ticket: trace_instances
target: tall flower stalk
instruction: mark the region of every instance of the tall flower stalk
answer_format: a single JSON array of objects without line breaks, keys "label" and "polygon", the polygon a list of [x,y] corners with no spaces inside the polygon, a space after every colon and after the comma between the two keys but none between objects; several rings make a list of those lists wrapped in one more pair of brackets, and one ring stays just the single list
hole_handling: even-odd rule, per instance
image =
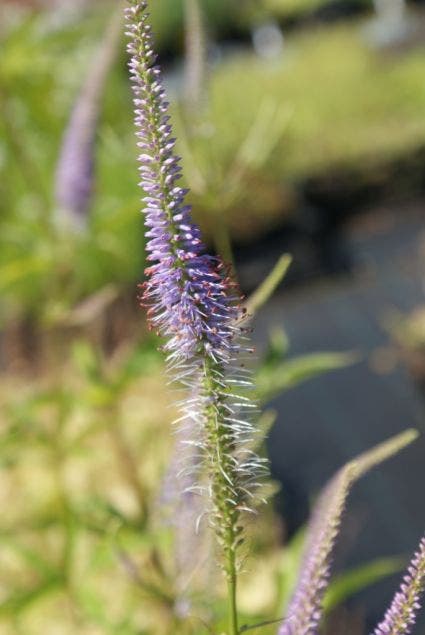
[{"label": "tall flower stalk", "polygon": [[[306,543],[297,583],[293,594],[286,611],[286,620],[282,622],[278,630],[278,635],[318,635],[324,612],[324,598],[330,581],[332,558],[347,498],[354,483],[371,469],[397,453],[417,438],[417,431],[407,430],[356,457],[339,470],[324,489],[317,502],[307,529]],[[401,593],[396,596],[393,606],[387,614],[385,620],[372,635],[408,635],[410,630],[399,630],[399,626],[412,623],[408,619],[413,619],[420,591],[425,580],[425,543],[421,543],[421,550],[413,562],[409,571],[410,579],[405,578]],[[390,618],[398,627],[390,628]]]},{"label": "tall flower stalk", "polygon": [[410,635],[413,627],[416,621],[416,616],[420,606],[419,601],[425,587],[425,536],[421,541],[417,552],[413,558],[399,590],[395,595],[392,603],[386,613],[382,622],[374,630],[373,635]]},{"label": "tall flower stalk", "polygon": [[95,150],[95,143],[103,95],[108,74],[116,55],[121,32],[122,12],[117,10],[112,16],[94,59],[88,70],[87,76],[73,108],[64,136],[56,169],[55,186],[55,195],[59,223],[78,231],[84,230],[87,224],[94,186]]},{"label": "tall flower stalk", "polygon": [[134,91],[136,133],[140,150],[139,165],[145,217],[148,258],[151,264],[146,270],[147,280],[142,286],[142,304],[147,307],[150,324],[164,340],[163,349],[166,353],[168,370],[186,392],[179,405],[182,414],[178,421],[194,431],[185,441],[189,458],[181,472],[182,477],[192,476],[187,490],[205,496],[204,512],[215,532],[220,549],[229,592],[229,625],[231,635],[238,634],[236,597],[238,568],[238,552],[243,540],[242,516],[253,508],[259,478],[266,470],[265,462],[251,451],[254,429],[250,419],[256,407],[245,394],[237,395],[238,388],[244,393],[250,385],[249,374],[244,367],[242,359],[247,352],[242,325],[244,314],[237,288],[224,264],[218,258],[207,255],[198,227],[191,221],[191,207],[185,204],[186,191],[177,184],[181,176],[180,161],[174,152],[175,141],[169,121],[168,107],[154,51],[146,0],[129,0],[126,13],[130,73]]},{"label": "tall flower stalk", "polygon": [[353,462],[339,471],[324,490],[311,520],[308,532],[305,554],[301,567],[299,580],[287,610],[287,621],[283,622],[277,635],[316,635],[322,618],[323,610],[323,600],[330,576],[331,557],[339,530],[346,501],[350,488],[356,476],[356,466]]}]

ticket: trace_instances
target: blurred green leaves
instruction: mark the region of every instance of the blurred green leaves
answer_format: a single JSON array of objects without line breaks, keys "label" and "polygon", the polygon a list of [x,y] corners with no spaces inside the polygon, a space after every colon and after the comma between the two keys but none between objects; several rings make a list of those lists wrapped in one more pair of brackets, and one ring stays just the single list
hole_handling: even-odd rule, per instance
[{"label": "blurred green leaves", "polygon": [[[146,506],[154,500],[161,466],[156,454],[136,462],[136,452],[146,451],[154,438],[157,443],[167,429],[161,430],[161,414],[153,394],[146,395],[146,381],[158,391],[157,371],[161,362],[149,340],[123,347],[113,359],[107,360],[99,350],[85,341],[77,341],[72,348],[72,359],[65,368],[56,368],[57,376],[49,380],[47,387],[2,397],[0,448],[2,459],[0,470],[5,487],[0,495],[4,497],[10,487],[12,496],[18,483],[22,482],[19,500],[9,505],[9,512],[0,529],[0,629],[12,627],[15,622],[28,634],[37,634],[37,624],[45,625],[62,619],[63,627],[97,625],[101,632],[139,634],[146,621],[139,621],[137,607],[141,597],[151,605],[149,614],[160,616],[165,609],[168,615],[159,617],[159,633],[166,632],[168,620],[173,620],[173,597],[172,578],[160,562],[169,549],[169,528],[151,527],[146,524]],[[128,399],[135,400],[138,393],[150,406],[147,412],[134,412],[125,405]],[[64,603],[69,607],[66,619],[57,615]],[[138,419],[137,429],[129,425],[129,420],[136,415]],[[126,554],[127,566],[123,561],[122,553]],[[144,389],[139,387],[142,377]]]},{"label": "blurred green leaves", "polygon": [[[231,255],[230,242],[250,240],[279,223],[296,209],[296,193],[290,181],[334,164],[389,156],[417,145],[425,136],[422,115],[425,105],[422,83],[424,59],[418,50],[390,62],[380,59],[363,45],[357,26],[334,27],[289,38],[282,58],[266,64],[246,50],[238,56],[225,56],[210,75],[207,104],[195,126],[188,127],[179,107],[174,107],[174,120],[187,183],[192,187],[191,199],[198,221],[222,253]],[[0,195],[0,288],[3,298],[1,321],[30,315],[37,320],[50,323],[78,303],[112,282],[122,289],[140,279],[144,258],[142,230],[136,181],[135,150],[131,119],[131,101],[123,55],[109,76],[98,135],[95,197],[87,235],[79,237],[61,236],[53,229],[52,181],[64,127],[84,77],[85,70],[108,19],[108,6],[87,13],[82,21],[53,24],[48,15],[25,14],[1,31],[2,57],[0,61]],[[181,2],[164,0],[153,5],[155,29],[167,52],[177,39],[183,40]],[[245,19],[239,3],[206,2],[204,8],[212,31]],[[279,12],[278,1],[272,0],[269,10]]]},{"label": "blurred green leaves", "polygon": [[287,342],[285,334],[278,330],[273,332],[269,342],[269,346],[256,374],[255,382],[257,395],[261,402],[266,402],[272,399],[280,393],[322,374],[346,367],[360,360],[358,355],[350,352],[320,352],[303,355],[287,359],[285,358]]},{"label": "blurred green leaves", "polygon": [[[107,183],[132,183],[133,187],[109,189],[104,186],[101,201],[97,197],[87,235],[75,236],[61,232],[54,226],[54,212],[51,195],[56,162],[64,128],[85,74],[85,66],[96,46],[108,17],[106,5],[104,10],[90,11],[80,24],[66,22],[55,24],[48,12],[42,14],[28,13],[1,33],[2,57],[0,64],[0,109],[2,114],[0,126],[4,129],[0,150],[6,159],[0,165],[2,193],[0,223],[0,289],[4,299],[0,320],[21,319],[29,314],[38,321],[52,323],[80,301],[112,281],[123,285],[133,282],[139,277],[143,261],[142,225],[137,213],[138,208],[133,159],[135,147],[130,135],[131,117],[126,118],[126,129],[131,140],[130,151],[126,150],[127,164],[121,161],[121,174],[107,175]],[[130,114],[130,102],[125,75],[117,65],[108,82],[107,113],[112,99],[115,117],[125,103]],[[111,156],[110,147],[103,150],[101,143],[97,180],[103,182],[103,156]],[[115,162],[119,160],[118,154],[113,152]]]},{"label": "blurred green leaves", "polygon": [[405,564],[404,559],[393,557],[387,558],[380,558],[357,567],[343,573],[336,577],[329,587],[324,602],[325,610],[329,612],[336,607],[340,605],[352,596],[385,578],[400,571]]}]

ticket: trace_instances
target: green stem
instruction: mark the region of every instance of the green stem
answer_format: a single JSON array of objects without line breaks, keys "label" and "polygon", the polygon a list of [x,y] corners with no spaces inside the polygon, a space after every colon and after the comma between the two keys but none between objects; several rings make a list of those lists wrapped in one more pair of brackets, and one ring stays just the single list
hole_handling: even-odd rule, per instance
[{"label": "green stem", "polygon": [[218,543],[222,550],[224,570],[226,576],[228,589],[228,607],[229,635],[239,635],[237,603],[237,550],[241,540],[240,512],[233,501],[237,496],[232,485],[237,479],[233,462],[231,457],[235,449],[233,440],[223,422],[225,417],[221,388],[217,383],[214,371],[214,363],[207,359],[204,363],[204,389],[207,396],[219,396],[215,402],[207,406],[207,455],[210,461],[209,470],[214,511],[214,524]]},{"label": "green stem", "polygon": [[203,15],[199,0],[185,0],[185,13],[186,49],[185,72],[185,94],[187,122],[193,134],[194,124],[199,123],[205,86],[205,77],[207,68],[206,59],[206,37],[205,33]]},{"label": "green stem", "polygon": [[245,307],[248,315],[253,316],[266,304],[277,288],[285,276],[292,261],[290,254],[283,254],[270,272],[257,289],[252,294],[245,303]]},{"label": "green stem", "polygon": [[229,570],[228,577],[228,589],[229,631],[229,635],[239,635],[237,601],[237,576],[234,552],[228,552],[228,566]]},{"label": "green stem", "polygon": [[219,217],[214,213],[212,216],[212,222],[214,227],[213,232],[213,240],[215,249],[225,262],[231,265],[233,270],[235,271],[235,265],[232,244],[229,229],[224,219]]}]

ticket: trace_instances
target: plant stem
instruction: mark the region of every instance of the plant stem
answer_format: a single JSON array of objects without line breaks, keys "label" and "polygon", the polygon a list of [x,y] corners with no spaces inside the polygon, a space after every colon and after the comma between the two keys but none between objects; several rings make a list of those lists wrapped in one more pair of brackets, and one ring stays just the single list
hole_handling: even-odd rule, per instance
[{"label": "plant stem", "polygon": [[205,90],[206,63],[206,37],[205,33],[203,15],[199,0],[185,0],[186,44],[185,77],[185,96],[187,120],[193,132],[193,123],[199,123],[199,116],[201,112],[203,98]]},{"label": "plant stem", "polygon": [[277,288],[285,276],[292,261],[290,254],[283,254],[270,272],[257,289],[252,294],[245,303],[245,307],[248,315],[253,316],[266,304]]},{"label": "plant stem", "polygon": [[229,613],[229,635],[239,635],[237,601],[237,576],[234,552],[228,551],[228,565],[229,571],[227,580],[228,582],[228,591]]},{"label": "plant stem", "polygon": [[212,214],[212,222],[214,227],[213,232],[213,239],[215,250],[223,259],[227,263],[231,265],[233,270],[235,271],[235,264],[233,251],[229,228],[223,218],[218,218],[216,214]]},{"label": "plant stem", "polygon": [[214,511],[213,511],[215,531],[223,556],[223,567],[227,581],[228,590],[229,624],[229,635],[239,635],[237,604],[237,550],[241,540],[240,512],[232,501],[237,497],[234,487],[237,476],[232,458],[235,449],[234,440],[225,425],[225,412],[223,398],[214,368],[214,363],[210,360],[205,360],[203,367],[203,386],[208,402],[206,410],[207,430],[206,448],[210,463],[209,470],[212,485],[211,489]]}]

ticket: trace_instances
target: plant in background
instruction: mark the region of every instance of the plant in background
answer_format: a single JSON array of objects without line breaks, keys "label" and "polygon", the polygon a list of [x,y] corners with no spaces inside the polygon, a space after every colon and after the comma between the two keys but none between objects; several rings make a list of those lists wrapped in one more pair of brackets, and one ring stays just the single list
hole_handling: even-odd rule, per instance
[{"label": "plant in background", "polygon": [[121,11],[118,10],[112,17],[98,51],[90,68],[79,96],[75,104],[65,133],[57,167],[55,183],[55,195],[57,206],[58,221],[69,228],[79,231],[85,228],[93,192],[94,184],[95,142],[97,127],[106,80],[117,51],[121,30]]},{"label": "plant in background", "polygon": [[214,244],[215,250],[228,262],[233,264],[232,239],[229,219],[239,205],[246,211],[253,198],[246,193],[252,187],[250,182],[270,160],[287,127],[288,110],[267,98],[263,98],[253,121],[247,129],[243,128],[230,156],[226,157],[220,146],[222,139],[217,133],[217,121],[213,116],[211,105],[211,90],[207,57],[208,38],[205,26],[204,6],[197,0],[185,0],[185,41],[184,114],[175,113],[179,140],[186,168],[185,178],[203,213],[201,217],[208,225],[208,232]]},{"label": "plant in background", "polygon": [[[318,500],[308,527],[303,557],[293,595],[286,609],[286,620],[279,629],[278,635],[312,635],[318,632],[324,613],[326,592],[330,584],[331,560],[348,495],[354,483],[372,468],[398,452],[418,437],[416,431],[408,430],[358,457],[343,467],[326,486]],[[402,635],[410,633],[409,627],[414,623],[415,613],[419,609],[418,598],[424,587],[424,566],[423,542],[421,542],[421,551],[415,557],[409,569],[409,575],[404,581],[401,592],[397,594],[393,604],[389,610],[384,621],[375,631],[373,635]]]},{"label": "plant in background", "polygon": [[191,123],[190,119],[194,117],[195,121],[199,114],[204,96],[206,67],[207,40],[204,25],[204,16],[200,5],[199,0],[185,0],[185,25],[186,47],[185,80],[185,99],[189,126]]},{"label": "plant in background", "polygon": [[384,619],[376,628],[373,635],[384,635],[393,634],[398,635],[411,633],[416,620],[416,614],[420,607],[419,600],[425,586],[425,536],[420,543],[418,551],[415,555],[409,567],[399,591],[395,595],[392,603],[385,615]]},{"label": "plant in background", "polygon": [[[89,301],[113,286],[127,295],[128,285],[134,285],[143,264],[143,237],[135,210],[138,204],[137,185],[130,177],[133,155],[127,151],[132,137],[132,119],[120,116],[128,104],[128,84],[125,69],[118,61],[124,54],[115,38],[122,37],[122,11],[114,0],[87,3],[87,11],[77,20],[56,20],[58,15],[54,7],[25,10],[19,11],[19,18],[8,25],[1,20],[0,36],[2,49],[0,68],[0,173],[0,291],[1,295],[0,322],[8,332],[4,357],[7,366],[13,363],[14,351],[21,349],[19,356],[26,365],[32,360],[22,345],[28,331],[42,351],[39,359],[50,356],[48,331],[53,328],[61,338],[70,311],[84,301]],[[101,322],[110,318],[113,308],[110,303],[98,318]],[[61,156],[66,168],[58,184],[58,160]],[[127,324],[136,328],[135,309],[132,305]],[[7,3],[1,11],[9,14],[16,3]],[[94,159],[93,181],[87,180]],[[91,199],[76,193],[92,191]],[[65,197],[60,205],[56,196],[60,191]],[[27,62],[31,58],[31,73],[28,77]],[[77,204],[81,210],[86,206],[87,213],[77,212]],[[122,250],[123,243],[132,246],[127,250]],[[109,63],[108,77],[103,76]]]},{"label": "plant in background", "polygon": [[[287,129],[291,111],[287,106],[282,107],[274,98],[262,96],[257,113],[247,127],[234,124],[232,131],[237,136],[230,151],[223,146],[223,136],[228,133],[219,130],[219,121],[214,113],[205,110],[202,123],[198,116],[196,132],[185,124],[184,117],[175,116],[179,137],[179,141],[186,169],[185,177],[198,206],[202,211],[201,217],[215,248],[227,261],[232,262],[232,234],[237,222],[241,234],[240,218],[238,214],[243,212],[244,218],[248,219],[247,228],[256,223],[251,211],[256,208],[268,205],[281,211],[282,199],[286,194],[281,185],[272,188],[265,175],[266,167],[270,165],[274,153]],[[253,182],[259,184],[254,193],[252,188]]]}]

